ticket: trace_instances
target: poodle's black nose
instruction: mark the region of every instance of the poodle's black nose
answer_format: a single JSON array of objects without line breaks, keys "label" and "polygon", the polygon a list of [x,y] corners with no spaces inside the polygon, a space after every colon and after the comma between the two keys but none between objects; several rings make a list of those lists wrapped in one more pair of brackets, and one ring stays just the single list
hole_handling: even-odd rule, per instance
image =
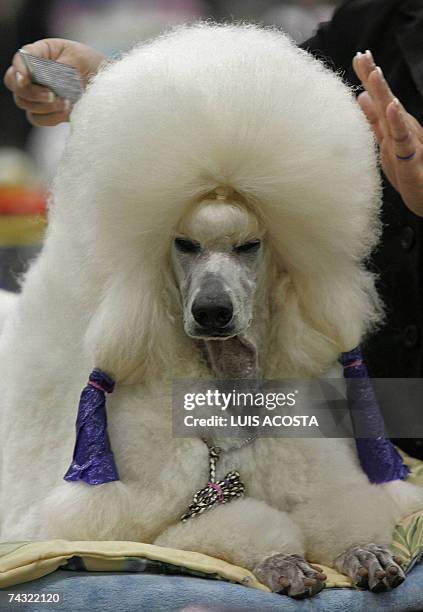
[{"label": "poodle's black nose", "polygon": [[217,295],[209,291],[204,293],[200,293],[194,301],[192,307],[192,314],[197,324],[207,331],[220,330],[228,324],[232,318],[233,314],[233,307],[229,296],[224,293]]}]

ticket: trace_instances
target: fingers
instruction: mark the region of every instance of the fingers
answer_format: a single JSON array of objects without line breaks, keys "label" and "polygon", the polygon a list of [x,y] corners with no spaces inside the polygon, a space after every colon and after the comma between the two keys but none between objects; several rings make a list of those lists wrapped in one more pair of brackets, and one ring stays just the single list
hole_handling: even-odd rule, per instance
[{"label": "fingers", "polygon": [[18,83],[13,91],[15,102],[19,100],[28,104],[32,103],[41,104],[50,104],[54,102],[56,98],[53,92],[47,88],[43,87],[33,84],[26,86],[22,86]]},{"label": "fingers", "polygon": [[383,116],[385,116],[387,107],[395,98],[386,81],[380,67],[376,66],[374,70],[369,75],[366,84],[366,88],[373,100],[379,112]]},{"label": "fingers", "polygon": [[41,127],[54,126],[60,123],[68,121],[69,117],[69,111],[59,111],[57,112],[41,114],[27,112],[26,115],[27,119],[32,125]]},{"label": "fingers", "polygon": [[[25,111],[30,122],[35,125],[54,125],[62,121],[67,121],[69,117],[68,103],[62,102],[63,106],[50,90],[44,87],[32,84],[28,71],[20,54],[16,53],[9,68],[4,77],[4,85],[13,93],[16,104]],[[83,83],[85,86],[106,60],[102,54],[84,44],[75,41],[57,38],[47,38],[25,46],[21,49],[40,58],[52,60],[74,67],[79,73]]]},{"label": "fingers", "polygon": [[378,113],[374,103],[369,93],[365,91],[358,96],[358,101],[362,110],[371,126],[376,138],[379,145],[380,145],[385,135],[383,127],[380,121]]},{"label": "fingers", "polygon": [[7,87],[12,91],[14,100],[18,107],[26,112],[28,120],[32,125],[45,126],[55,125],[62,121],[67,121],[71,110],[69,101],[56,97],[53,92],[44,87],[32,84],[28,79],[16,77],[21,73],[16,72],[14,68],[10,67],[5,76],[4,81]]},{"label": "fingers", "polygon": [[27,71],[25,67],[20,66],[22,61],[19,57],[20,61],[14,62],[7,70],[4,77],[4,85],[14,94],[16,102],[16,98],[30,102],[47,103],[52,103],[54,100],[54,94],[47,88],[32,84]]},{"label": "fingers", "polygon": [[392,139],[395,155],[401,160],[411,159],[416,149],[417,139],[415,122],[420,130],[420,136],[423,141],[423,130],[417,121],[410,122],[411,116],[407,114],[398,100],[393,94],[383,75],[381,68],[374,63],[373,56],[369,50],[364,54],[358,53],[353,61],[354,68],[366,91],[358,96],[358,101],[370,124],[380,145],[384,137]]},{"label": "fingers", "polygon": [[359,52],[356,55],[353,60],[353,67],[365,90],[364,94],[360,94],[359,98],[359,102],[369,121],[380,145],[388,130],[385,115],[387,106],[394,98],[384,78],[380,68],[376,66],[371,52],[368,49],[364,54]]},{"label": "fingers", "polygon": [[373,56],[369,50],[364,53],[357,53],[353,61],[353,68],[364,87],[365,91],[358,96],[358,102],[371,126],[380,147],[380,159],[384,173],[391,183],[400,194],[405,204],[417,215],[423,216],[423,128],[417,120],[405,110],[401,103],[396,99],[384,77],[382,70],[374,63]]},{"label": "fingers", "polygon": [[[56,39],[43,39],[30,44],[23,45],[20,50],[44,59],[55,60],[62,47],[62,44],[54,44]],[[25,63],[20,53],[17,51],[12,60],[12,67],[26,79],[29,81],[29,74]]]},{"label": "fingers", "polygon": [[[24,89],[31,86],[31,82],[27,67],[20,53],[18,51],[13,57],[11,65],[6,74],[4,80],[5,86],[14,91],[15,87],[15,83]],[[53,59],[51,48],[47,40],[42,40],[35,43],[26,45],[21,48],[22,51],[25,51],[39,57],[47,59]],[[41,89],[48,91],[44,88]]]},{"label": "fingers", "polygon": [[353,67],[356,74],[359,79],[364,87],[370,74],[376,67],[373,57],[369,50],[364,53],[358,52],[353,59]]},{"label": "fingers", "polygon": [[68,120],[71,107],[69,101],[58,97],[52,92],[46,88],[35,85],[24,79],[17,78],[13,67],[10,67],[5,76],[5,84],[13,93],[13,97],[16,104],[19,108],[25,111],[29,122],[33,125],[44,126],[48,126],[55,125],[60,122]]},{"label": "fingers", "polygon": [[16,94],[13,95],[15,103],[20,109],[38,114],[45,114],[58,111],[69,110],[69,101],[57,97],[53,94],[47,99],[41,98],[41,101],[34,101],[23,98]]},{"label": "fingers", "polygon": [[28,70],[20,54],[16,53],[13,58],[11,67],[12,75],[21,86],[25,86],[30,84],[30,79],[29,75]]},{"label": "fingers", "polygon": [[[45,126],[50,126],[69,119],[70,107],[69,101],[59,98],[49,89],[32,83],[28,71],[20,53],[15,53],[11,65],[6,72],[3,80],[6,87],[12,92],[14,100],[19,109],[24,110],[29,121],[32,125]],[[55,60],[60,55],[65,43],[60,39],[45,39],[32,44],[25,45],[22,50],[42,58]]]},{"label": "fingers", "polygon": [[395,155],[399,161],[411,161],[415,156],[419,143],[413,129],[407,120],[407,116],[400,102],[396,98],[387,106],[386,116],[389,130],[392,140],[392,147]]},{"label": "fingers", "polygon": [[356,55],[353,60],[353,67],[363,86],[371,98],[375,109],[378,115],[379,123],[382,128],[386,129],[385,118],[387,106],[394,100],[394,96],[389,87],[383,75],[381,68],[375,64],[371,51],[367,50],[364,54],[359,52]]},{"label": "fingers", "polygon": [[23,88],[30,85],[30,80],[28,74],[17,70],[14,66],[10,66],[7,70],[4,76],[3,81],[4,85],[12,92],[18,87]]}]

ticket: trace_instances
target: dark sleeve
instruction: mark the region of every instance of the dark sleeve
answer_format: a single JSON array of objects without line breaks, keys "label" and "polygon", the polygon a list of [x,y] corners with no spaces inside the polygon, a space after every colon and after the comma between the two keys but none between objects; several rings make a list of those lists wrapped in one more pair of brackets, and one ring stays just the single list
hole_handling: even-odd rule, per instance
[{"label": "dark sleeve", "polygon": [[301,47],[310,52],[316,57],[324,61],[329,67],[350,73],[352,59],[358,51],[364,51],[375,42],[383,29],[383,24],[390,19],[392,13],[396,8],[398,0],[346,0],[335,12],[331,21],[321,24],[313,37],[302,43]]},{"label": "dark sleeve", "polygon": [[335,12],[331,21],[320,24],[314,36],[302,43],[301,47],[314,55],[320,59],[329,59],[329,63],[334,62],[338,67],[341,58],[346,56],[351,48],[353,43],[352,38],[354,15],[357,12],[354,6],[355,1],[348,0],[339,7]]}]

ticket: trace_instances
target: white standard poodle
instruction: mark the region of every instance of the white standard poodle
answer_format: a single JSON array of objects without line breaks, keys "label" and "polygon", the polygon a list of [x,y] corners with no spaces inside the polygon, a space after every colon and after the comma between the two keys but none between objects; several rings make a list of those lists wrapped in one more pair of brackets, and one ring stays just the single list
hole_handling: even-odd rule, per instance
[{"label": "white standard poodle", "polygon": [[[360,584],[376,591],[396,586],[404,576],[388,549],[393,528],[401,516],[423,507],[423,490],[401,480],[372,485],[360,465],[353,439],[258,439],[237,449],[224,441],[216,478],[238,467],[245,487],[244,495],[181,522],[180,518],[209,477],[209,450],[200,437],[179,438],[172,435],[172,380],[210,377],[275,379],[323,376],[381,319],[373,277],[362,264],[379,237],[380,186],[373,139],[351,91],[335,75],[277,31],[250,26],[200,24],[175,30],[135,49],[97,75],[72,113],[72,133],[54,186],[49,211],[49,227],[43,251],[27,273],[21,295],[8,309],[0,341],[0,536],[2,540],[52,539],[131,540],[202,552],[248,568],[273,590],[293,596],[311,595],[321,590],[325,576],[307,562],[333,564]],[[108,428],[120,479],[96,485],[62,479],[72,458],[76,412],[81,390],[94,367],[104,370],[117,384],[108,401]]]}]

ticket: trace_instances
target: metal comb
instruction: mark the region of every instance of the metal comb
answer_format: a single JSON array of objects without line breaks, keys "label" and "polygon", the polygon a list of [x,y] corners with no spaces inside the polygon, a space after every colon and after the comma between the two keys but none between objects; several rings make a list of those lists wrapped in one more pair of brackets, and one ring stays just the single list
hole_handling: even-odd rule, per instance
[{"label": "metal comb", "polygon": [[28,70],[32,83],[47,87],[58,96],[67,99],[73,104],[79,99],[83,92],[83,88],[79,73],[74,67],[51,60],[49,60],[35,56],[23,50],[19,50],[20,55],[24,62]]}]

